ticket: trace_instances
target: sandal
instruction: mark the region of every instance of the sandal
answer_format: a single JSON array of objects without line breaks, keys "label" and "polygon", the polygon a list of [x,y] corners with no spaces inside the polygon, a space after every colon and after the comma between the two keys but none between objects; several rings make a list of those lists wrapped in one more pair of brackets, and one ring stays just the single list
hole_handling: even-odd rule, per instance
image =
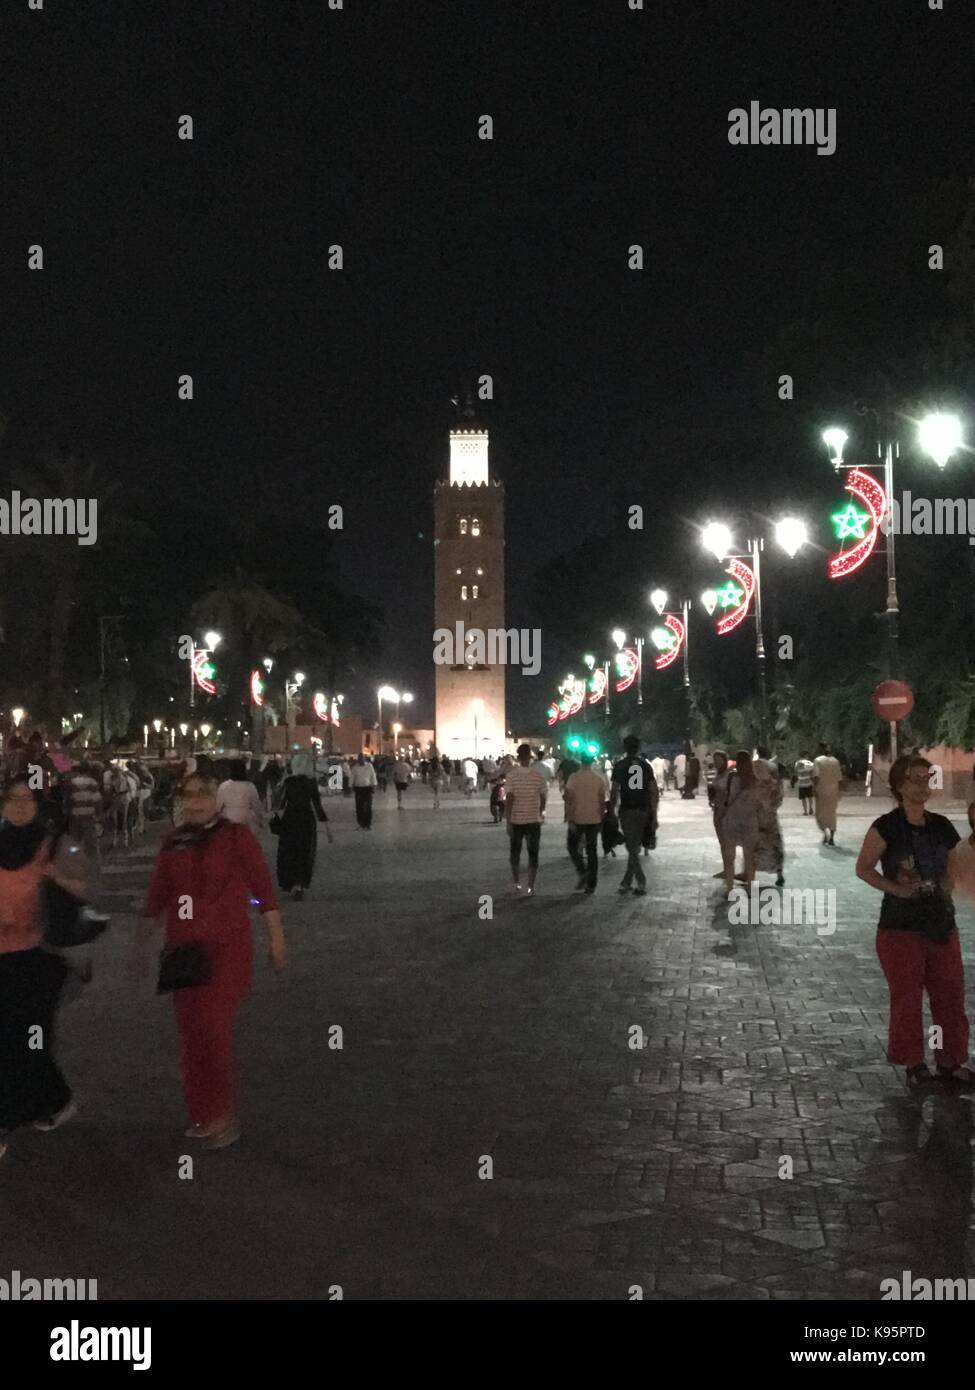
[{"label": "sandal", "polygon": [[935,1079],[925,1062],[906,1069],[906,1080],[909,1089],[915,1089],[930,1083]]}]

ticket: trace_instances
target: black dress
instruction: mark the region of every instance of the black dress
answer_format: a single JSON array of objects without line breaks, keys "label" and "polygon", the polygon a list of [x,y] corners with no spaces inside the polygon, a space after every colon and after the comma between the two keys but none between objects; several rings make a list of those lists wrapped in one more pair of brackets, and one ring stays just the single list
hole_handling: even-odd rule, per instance
[{"label": "black dress", "polygon": [[310,776],[290,775],[284,781],[278,811],[281,822],[277,855],[277,876],[279,888],[288,893],[297,887],[304,889],[309,888],[313,876],[317,841],[316,821],[325,822],[327,818],[321,803],[318,785]]}]

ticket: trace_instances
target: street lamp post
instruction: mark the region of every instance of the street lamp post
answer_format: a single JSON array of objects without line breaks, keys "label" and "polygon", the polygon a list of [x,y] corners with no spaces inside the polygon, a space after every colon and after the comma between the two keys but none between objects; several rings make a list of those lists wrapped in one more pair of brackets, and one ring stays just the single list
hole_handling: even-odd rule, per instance
[{"label": "street lamp post", "polygon": [[378,711],[378,752],[382,754],[383,744],[382,708],[383,701],[399,703],[400,697],[399,692],[388,685],[383,685],[377,689]]},{"label": "street lamp post", "polygon": [[[872,414],[876,424],[878,457],[883,460],[885,489],[887,505],[885,546],[887,575],[886,604],[888,663],[891,678],[897,679],[900,674],[899,629],[899,603],[897,590],[895,528],[893,521],[894,487],[894,459],[899,457],[899,443],[892,424],[892,411],[889,406],[879,407],[865,405],[858,407],[861,414]],[[940,468],[944,468],[951,457],[963,444],[963,434],[960,420],[954,415],[935,412],[924,417],[918,424],[918,441],[923,451],[929,455]],[[843,452],[849,436],[841,428],[833,427],[822,432],[835,472],[859,466],[843,464]],[[898,734],[896,721],[889,723],[891,763],[898,757]]]},{"label": "street lamp post", "polygon": [[476,698],[472,702],[473,717],[474,725],[474,760],[477,761],[478,755],[478,716],[483,708],[483,700]]}]

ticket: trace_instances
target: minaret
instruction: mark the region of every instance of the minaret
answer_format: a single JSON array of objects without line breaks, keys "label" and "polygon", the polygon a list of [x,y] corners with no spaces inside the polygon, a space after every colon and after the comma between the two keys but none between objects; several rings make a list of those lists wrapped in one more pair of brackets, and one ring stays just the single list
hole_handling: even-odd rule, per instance
[{"label": "minaret", "polygon": [[487,427],[476,418],[470,398],[450,432],[449,479],[435,484],[435,629],[483,631],[487,645],[486,662],[465,662],[465,651],[454,648],[452,664],[436,664],[436,743],[440,755],[451,758],[499,756],[506,745],[505,666],[488,664],[504,650],[504,642],[490,643],[488,632],[504,630],[504,490],[501,482],[490,480]]}]

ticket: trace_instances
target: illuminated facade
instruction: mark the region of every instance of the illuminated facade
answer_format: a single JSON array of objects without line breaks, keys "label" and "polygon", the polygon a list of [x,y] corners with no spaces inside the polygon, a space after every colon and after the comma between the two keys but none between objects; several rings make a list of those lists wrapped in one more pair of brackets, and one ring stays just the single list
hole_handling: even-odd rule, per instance
[{"label": "illuminated facade", "polygon": [[[489,433],[468,407],[450,431],[449,477],[435,484],[435,629],[453,634],[504,628],[504,489],[500,482],[490,479],[488,457]],[[451,758],[498,756],[506,746],[505,665],[466,662],[463,644],[455,639],[449,660],[435,662],[436,698],[436,745],[441,755]]]}]

